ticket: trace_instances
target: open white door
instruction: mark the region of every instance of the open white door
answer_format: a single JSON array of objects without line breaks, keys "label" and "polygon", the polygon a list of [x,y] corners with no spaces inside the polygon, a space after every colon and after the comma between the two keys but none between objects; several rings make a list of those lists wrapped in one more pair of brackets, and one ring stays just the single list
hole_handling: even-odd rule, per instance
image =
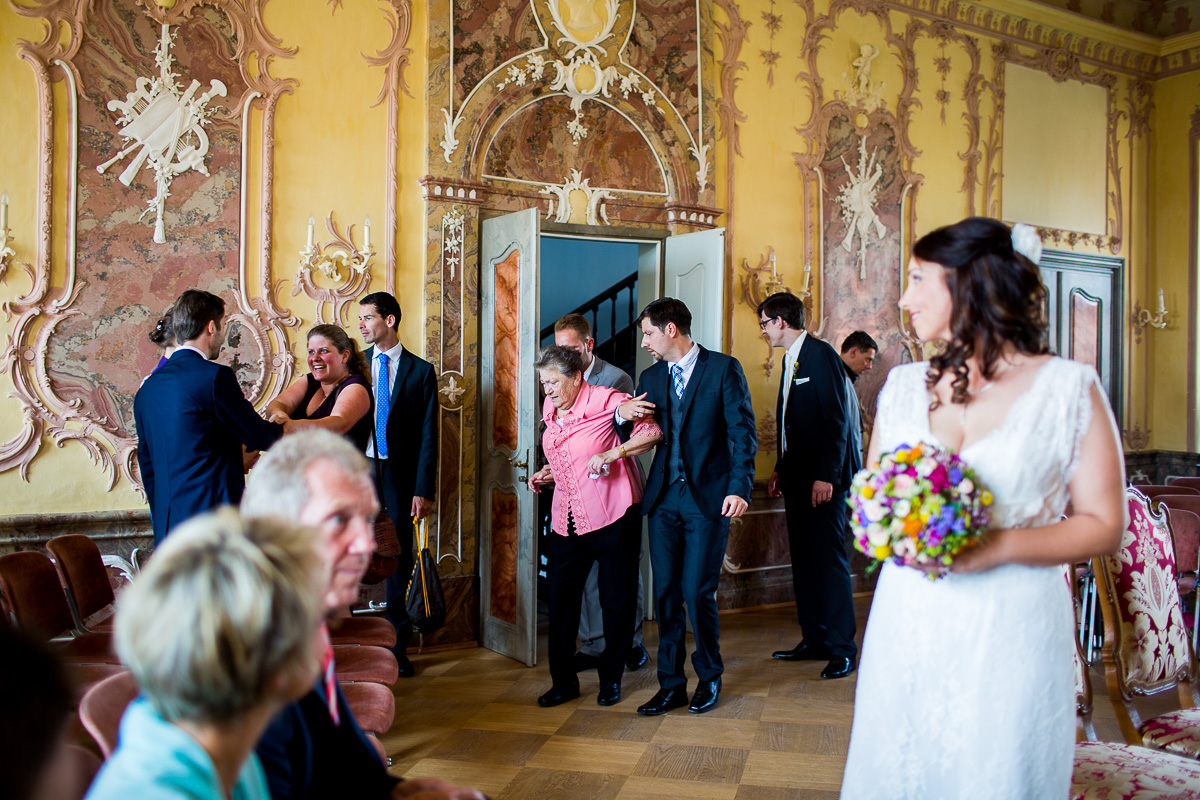
[{"label": "open white door", "polygon": [[479,514],[480,525],[481,645],[533,667],[537,660],[537,612],[536,589],[537,564],[536,497],[524,484],[535,453],[536,424],[540,411],[533,368],[538,346],[539,215],[536,208],[482,221],[481,252],[481,396]]},{"label": "open white door", "polygon": [[684,302],[692,313],[692,338],[709,350],[720,352],[723,346],[723,308],[725,228],[668,237],[665,242],[664,296],[674,297]]}]

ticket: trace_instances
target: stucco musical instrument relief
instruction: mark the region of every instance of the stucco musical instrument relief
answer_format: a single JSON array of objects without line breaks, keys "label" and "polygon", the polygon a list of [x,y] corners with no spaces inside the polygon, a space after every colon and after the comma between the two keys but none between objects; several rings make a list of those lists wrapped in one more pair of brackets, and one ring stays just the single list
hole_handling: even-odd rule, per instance
[{"label": "stucco musical instrument relief", "polygon": [[201,84],[196,79],[180,91],[177,75],[172,69],[171,45],[175,39],[168,26],[163,23],[155,58],[160,74],[154,79],[138,77],[135,91],[128,93],[124,101],[114,99],[107,104],[108,110],[121,113],[117,123],[126,145],[113,157],[96,168],[101,174],[136,151],[135,155],[119,177],[120,182],[128,187],[144,166],[154,171],[156,194],[140,218],[155,212],[154,242],[165,243],[164,211],[173,178],[191,169],[209,175],[205,161],[210,142],[203,128],[216,109],[208,107],[214,96],[224,97],[227,92],[225,84],[215,79],[211,81],[209,90],[197,97]]}]

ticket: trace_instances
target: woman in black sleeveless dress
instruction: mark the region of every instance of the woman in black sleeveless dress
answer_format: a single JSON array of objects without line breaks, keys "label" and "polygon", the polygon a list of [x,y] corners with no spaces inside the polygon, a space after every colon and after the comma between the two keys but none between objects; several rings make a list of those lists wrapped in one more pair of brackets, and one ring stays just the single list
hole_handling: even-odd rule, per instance
[{"label": "woman in black sleeveless dress", "polygon": [[322,324],[311,328],[307,337],[309,374],[294,381],[267,407],[267,418],[284,426],[284,435],[307,426],[323,427],[345,436],[364,452],[371,433],[370,406],[370,378],[365,361],[355,341],[336,325]]}]

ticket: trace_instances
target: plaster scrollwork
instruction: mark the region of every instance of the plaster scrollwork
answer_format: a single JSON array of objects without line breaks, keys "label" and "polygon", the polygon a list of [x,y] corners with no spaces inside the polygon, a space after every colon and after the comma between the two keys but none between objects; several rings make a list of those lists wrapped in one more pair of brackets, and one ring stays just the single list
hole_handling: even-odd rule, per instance
[{"label": "plaster scrollwork", "polygon": [[461,373],[450,371],[442,373],[438,380],[440,401],[441,405],[448,409],[456,409],[461,407],[462,399],[466,392],[465,384]]},{"label": "plaster scrollwork", "polygon": [[119,113],[120,136],[129,143],[114,156],[96,168],[102,174],[135,151],[133,159],[118,178],[127,187],[145,165],[155,173],[156,194],[141,217],[155,212],[154,242],[165,243],[164,216],[165,205],[174,177],[193,168],[207,177],[209,173],[204,161],[209,149],[209,139],[203,128],[215,110],[207,106],[213,97],[224,97],[227,92],[225,84],[213,78],[209,90],[196,97],[202,84],[193,79],[186,89],[180,90],[171,49],[175,36],[164,22],[154,57],[160,73],[153,79],[138,77],[135,91],[128,93],[124,101],[115,99],[108,102],[108,109]]},{"label": "plaster scrollwork", "polygon": [[[371,279],[371,259],[374,254],[365,236],[362,249],[358,249],[351,240],[354,224],[348,225],[344,235],[339,229],[331,212],[325,221],[333,239],[317,244],[311,244],[302,251],[293,296],[303,293],[316,303],[315,320],[317,324],[333,322],[347,327],[346,307],[350,302],[363,295],[369,287]],[[330,286],[318,285],[314,278],[314,269],[334,284]],[[325,315],[326,306],[332,306],[332,317],[327,319]],[[343,268],[347,276],[342,277]]]},{"label": "plaster scrollwork", "polygon": [[836,199],[841,209],[842,217],[848,229],[842,243],[843,249],[848,253],[853,252],[853,239],[857,233],[859,240],[857,259],[860,280],[866,278],[866,249],[868,240],[872,235],[881,240],[888,232],[875,210],[878,192],[878,185],[883,173],[882,165],[878,161],[878,147],[868,156],[866,148],[866,136],[861,136],[857,171],[846,163],[845,158],[841,159],[846,168],[847,181],[840,189]]},{"label": "plaster scrollwork", "polygon": [[439,144],[443,151],[443,156],[446,163],[451,163],[453,154],[457,149],[461,143],[456,136],[457,129],[464,119],[460,116],[452,118],[450,111],[444,107],[441,111],[444,119],[443,126],[443,136]]},{"label": "plaster scrollwork", "polygon": [[560,185],[551,185],[539,190],[540,194],[550,194],[549,207],[547,213],[547,220],[552,216],[556,222],[569,222],[572,211],[570,197],[573,191],[582,191],[586,198],[586,219],[588,225],[611,225],[603,202],[613,196],[608,190],[590,187],[588,179],[581,179],[581,172],[572,168],[570,178]]},{"label": "plaster scrollwork", "polygon": [[445,265],[449,267],[451,280],[454,280],[458,269],[462,264],[463,252],[465,241],[465,217],[462,211],[455,209],[442,218],[442,255]]},{"label": "plaster scrollwork", "polygon": [[[77,178],[69,179],[65,198],[55,196],[56,134],[68,129],[70,176],[76,176],[79,68],[75,62],[87,37],[94,4],[77,0],[12,6],[15,14],[42,21],[42,40],[18,42],[17,54],[32,70],[38,97],[38,149],[35,260],[29,265],[13,261],[32,275],[31,290],[5,304],[3,311],[14,324],[0,352],[0,368],[13,383],[12,396],[21,408],[21,429],[12,439],[0,442],[0,472],[17,469],[23,480],[47,440],[60,447],[69,441],[79,444],[104,474],[110,491],[123,476],[144,499],[136,461],[136,440],[107,414],[86,408],[78,398],[68,400],[59,395],[47,364],[51,338],[63,322],[82,313],[77,304],[88,283],[74,278],[73,239],[76,221]],[[301,321],[278,307],[274,295],[279,282],[272,280],[270,248],[274,106],[280,95],[291,92],[296,82],[271,75],[272,59],[294,55],[262,22],[264,0],[179,0],[169,6],[145,3],[144,13],[159,27],[184,24],[206,6],[222,11],[237,42],[234,58],[249,88],[227,113],[246,117],[255,98],[265,98],[262,116],[261,212],[264,247],[260,265],[262,294],[251,297],[245,291],[245,270],[240,271],[235,310],[229,314],[259,346],[261,375],[246,392],[252,402],[259,403],[291,381],[295,363],[288,342],[287,327],[297,327]],[[221,94],[215,81],[206,96],[196,97],[199,86],[164,90],[176,100],[152,107],[156,95],[143,83],[122,103],[126,120],[150,147],[143,160],[193,169],[203,165],[203,121],[209,117],[208,100]],[[59,202],[67,207],[66,231],[56,235],[67,240],[68,273],[62,286],[54,280],[51,260],[55,233],[52,210]],[[67,84],[66,114],[58,107],[53,85],[60,73]],[[169,55],[169,42],[159,41],[160,80],[171,71],[162,54]],[[10,268],[0,266],[0,281],[9,278]]]}]

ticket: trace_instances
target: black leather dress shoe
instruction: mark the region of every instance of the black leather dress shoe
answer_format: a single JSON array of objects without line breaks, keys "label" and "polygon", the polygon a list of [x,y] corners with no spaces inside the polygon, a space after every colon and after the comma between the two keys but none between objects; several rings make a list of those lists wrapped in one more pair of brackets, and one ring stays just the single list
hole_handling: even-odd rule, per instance
[{"label": "black leather dress shoe", "polygon": [[572,687],[553,687],[538,698],[538,705],[542,707],[553,707],[569,701],[580,696],[579,686],[577,684]]},{"label": "black leather dress shoe", "polygon": [[704,713],[716,707],[718,703],[721,684],[721,678],[711,681],[701,682],[693,695],[689,708],[690,713]]},{"label": "black leather dress shoe", "polygon": [[627,655],[626,664],[627,671],[635,671],[646,665],[648,661],[648,655],[645,647],[642,643],[631,647]]},{"label": "black leather dress shoe", "polygon": [[609,706],[614,705],[621,700],[620,683],[601,683],[597,697],[597,704],[604,706]]},{"label": "black leather dress shoe", "polygon": [[574,668],[577,673],[597,668],[600,659],[595,656],[584,653],[578,650],[574,656]]},{"label": "black leather dress shoe", "polygon": [[817,660],[824,660],[832,657],[831,651],[824,645],[816,645],[802,641],[794,649],[777,651],[772,654],[773,658],[788,661]]},{"label": "black leather dress shoe", "polygon": [[682,707],[688,704],[688,699],[686,687],[680,687],[675,689],[660,689],[649,701],[638,708],[637,713],[647,716],[654,716],[664,714],[673,709]]},{"label": "black leather dress shoe", "polygon": [[844,678],[856,670],[856,664],[854,659],[850,657],[835,656],[831,659],[826,667],[821,674],[821,678],[826,679],[831,679]]},{"label": "black leather dress shoe", "polygon": [[415,668],[413,664],[406,654],[403,653],[395,654],[398,666],[398,676],[401,678],[410,678],[415,676]]}]

